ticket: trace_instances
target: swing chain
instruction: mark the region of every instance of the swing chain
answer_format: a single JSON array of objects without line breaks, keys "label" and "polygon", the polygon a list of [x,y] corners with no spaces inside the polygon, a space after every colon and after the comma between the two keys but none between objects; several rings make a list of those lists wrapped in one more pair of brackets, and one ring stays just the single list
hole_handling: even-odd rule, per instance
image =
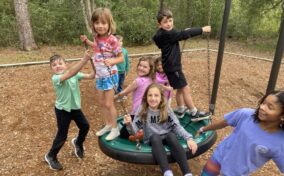
[{"label": "swing chain", "polygon": [[[210,115],[211,113],[211,109],[210,104],[211,94],[210,89],[211,91],[211,82],[210,75],[211,77],[211,73],[210,69],[211,71],[210,59],[211,61],[210,57],[211,59],[210,52],[210,33],[211,32],[207,33],[207,65],[208,67],[207,72],[208,84],[207,88],[208,86],[208,97],[209,111]],[[211,22],[212,8],[212,0],[209,0],[209,4],[208,17],[208,25],[211,26]]]}]

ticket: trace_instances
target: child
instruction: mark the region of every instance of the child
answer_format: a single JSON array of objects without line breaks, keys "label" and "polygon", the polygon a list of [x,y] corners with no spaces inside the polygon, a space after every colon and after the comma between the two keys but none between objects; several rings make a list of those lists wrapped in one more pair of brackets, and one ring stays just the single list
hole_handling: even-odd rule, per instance
[{"label": "child", "polygon": [[171,106],[171,100],[173,88],[169,85],[169,82],[166,75],[163,70],[162,64],[162,60],[161,57],[157,57],[159,58],[156,58],[155,63],[155,69],[156,77],[155,82],[159,84],[160,84],[160,85],[163,89],[164,90],[164,94],[167,100],[167,104],[168,104],[170,108]]},{"label": "child", "polygon": [[122,63],[117,64],[119,77],[119,81],[117,89],[117,93],[121,92],[122,91],[124,82],[126,75],[129,71],[130,66],[129,62],[128,53],[126,49],[122,47],[123,45],[123,37],[119,35],[116,35],[117,38],[119,42],[119,44],[122,49],[123,56],[124,60]]},{"label": "child", "polygon": [[129,85],[122,91],[115,96],[115,99],[119,99],[117,98],[122,97],[129,94],[129,93],[133,92],[132,101],[132,109],[130,114],[133,115],[134,115],[138,108],[141,104],[142,100],[142,98],[147,87],[153,82],[155,74],[154,73],[154,69],[153,58],[151,57],[141,57],[138,62],[137,69],[137,78]]},{"label": "child", "polygon": [[204,32],[210,32],[212,27],[207,26],[200,28],[194,28],[178,31],[174,29],[173,20],[173,16],[171,11],[167,9],[161,9],[158,14],[157,18],[159,29],[153,38],[157,46],[161,49],[162,55],[162,63],[164,71],[168,78],[170,84],[175,90],[177,88],[176,97],[183,97],[185,103],[194,118],[197,118],[201,116],[209,116],[205,114],[200,114],[194,104],[192,98],[190,94],[190,89],[187,84],[186,78],[182,71],[181,60],[181,54],[180,50],[179,41],[188,39],[188,38],[200,35]]},{"label": "child", "polygon": [[[132,109],[130,114],[133,118],[138,108],[141,104],[144,93],[147,88],[153,81],[155,75],[154,74],[154,69],[153,58],[151,57],[141,57],[138,62],[137,69],[137,78],[121,92],[116,95],[115,98],[116,99],[120,98],[132,92],[133,92],[132,101]],[[125,138],[127,139],[131,133],[131,132],[127,130],[126,126],[124,125],[121,130],[120,132],[120,136],[121,138]]]},{"label": "child", "polygon": [[216,148],[212,156],[207,162],[202,172],[202,176],[231,175],[249,175],[262,166],[271,159],[274,161],[282,174],[284,173],[284,130],[284,91],[274,91],[267,94],[260,100],[256,109],[244,108],[234,111],[225,115],[223,120],[204,127],[200,128],[199,132],[202,132],[219,129],[229,126],[235,127],[231,135],[224,139]]},{"label": "child", "polygon": [[[168,145],[171,151],[171,155],[176,161],[179,165],[183,174],[187,176],[192,176],[191,172],[188,166],[186,155],[185,151],[178,141],[176,135],[176,134],[182,137],[186,141],[189,148],[193,154],[197,151],[197,145],[192,138],[192,135],[190,134],[180,125],[178,120],[175,115],[167,105],[162,89],[159,84],[153,83],[147,88],[143,97],[142,105],[135,116],[132,123],[134,131],[136,132],[140,129],[143,129],[144,133],[144,143],[151,145],[152,149],[152,154],[154,158],[160,166],[164,176],[172,176],[173,174],[169,166],[165,149],[164,144]],[[126,124],[132,121],[130,116],[125,116],[124,121]]]},{"label": "child", "polygon": [[114,94],[116,90],[118,83],[118,70],[116,64],[123,62],[122,52],[117,39],[113,34],[115,33],[115,24],[110,10],[106,8],[98,8],[93,11],[92,17],[93,29],[95,33],[94,42],[88,40],[84,34],[80,36],[81,40],[87,44],[93,47],[94,51],[94,56],[93,58],[96,71],[96,87],[99,91],[99,102],[101,103],[103,114],[105,117],[105,127],[100,130],[96,133],[97,136],[101,136],[110,131],[110,133],[106,136],[105,140],[112,140],[119,136],[119,129],[117,125],[116,116],[117,118],[117,112],[114,105]]},{"label": "child", "polygon": [[83,158],[84,152],[83,143],[87,134],[89,130],[89,124],[82,111],[81,110],[81,101],[80,96],[79,81],[82,79],[94,79],[94,73],[88,74],[84,74],[79,71],[87,62],[90,58],[89,51],[86,51],[84,58],[71,68],[67,72],[67,65],[64,59],[60,55],[55,55],[50,58],[50,66],[54,73],[52,78],[53,86],[55,90],[56,94],[55,111],[57,123],[58,130],[51,149],[45,156],[45,160],[49,165],[51,169],[56,170],[61,170],[62,166],[57,159],[57,155],[67,139],[68,131],[71,120],[74,120],[79,129],[79,135],[71,140],[75,150],[75,155],[79,158]]}]

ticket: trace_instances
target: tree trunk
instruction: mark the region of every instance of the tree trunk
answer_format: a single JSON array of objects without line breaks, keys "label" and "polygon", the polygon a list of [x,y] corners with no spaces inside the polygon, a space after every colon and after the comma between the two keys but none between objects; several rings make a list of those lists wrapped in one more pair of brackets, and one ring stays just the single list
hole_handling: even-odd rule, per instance
[{"label": "tree trunk", "polygon": [[28,0],[14,0],[14,5],[16,16],[18,30],[20,42],[20,47],[22,50],[29,51],[38,48],[35,42],[32,31],[32,27],[31,27],[29,14],[28,9]]},{"label": "tree trunk", "polygon": [[82,9],[83,14],[85,23],[87,30],[89,33],[93,33],[92,29],[92,25],[93,25],[91,21],[92,13],[96,6],[94,0],[80,0],[80,2]]}]

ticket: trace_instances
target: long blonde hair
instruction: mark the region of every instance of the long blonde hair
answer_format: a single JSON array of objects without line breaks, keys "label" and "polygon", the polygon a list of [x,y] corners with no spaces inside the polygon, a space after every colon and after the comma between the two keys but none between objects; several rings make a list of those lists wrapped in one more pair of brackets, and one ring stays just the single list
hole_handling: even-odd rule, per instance
[{"label": "long blonde hair", "polygon": [[115,34],[116,30],[116,25],[111,12],[110,9],[106,8],[98,8],[96,9],[95,9],[92,15],[91,22],[92,20],[92,28],[95,33],[96,33],[95,29],[93,24],[98,20],[101,18],[103,18],[107,20],[109,26],[108,33],[109,34]]},{"label": "long blonde hair", "polygon": [[160,85],[156,83],[151,83],[147,88],[143,96],[142,101],[142,107],[140,113],[139,111],[139,115],[140,117],[143,122],[146,122],[149,105],[147,101],[147,97],[149,90],[153,88],[157,88],[159,91],[161,95],[161,101],[158,107],[158,108],[160,111],[160,119],[159,123],[163,123],[167,121],[168,119],[168,108],[166,100],[164,94],[164,92]]}]

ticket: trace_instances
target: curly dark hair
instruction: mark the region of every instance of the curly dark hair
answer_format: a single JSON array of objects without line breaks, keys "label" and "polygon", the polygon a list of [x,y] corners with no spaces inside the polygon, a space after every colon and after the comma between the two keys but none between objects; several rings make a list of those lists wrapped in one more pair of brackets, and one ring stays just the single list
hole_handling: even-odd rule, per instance
[{"label": "curly dark hair", "polygon": [[[282,90],[275,90],[266,94],[260,99],[256,108],[256,110],[254,114],[253,115],[254,121],[258,123],[259,121],[260,123],[259,114],[260,106],[265,100],[269,95],[273,95],[277,97],[279,105],[281,106],[282,110],[281,115],[284,115],[284,91]],[[281,127],[283,131],[284,129],[284,120],[280,127]]]}]

